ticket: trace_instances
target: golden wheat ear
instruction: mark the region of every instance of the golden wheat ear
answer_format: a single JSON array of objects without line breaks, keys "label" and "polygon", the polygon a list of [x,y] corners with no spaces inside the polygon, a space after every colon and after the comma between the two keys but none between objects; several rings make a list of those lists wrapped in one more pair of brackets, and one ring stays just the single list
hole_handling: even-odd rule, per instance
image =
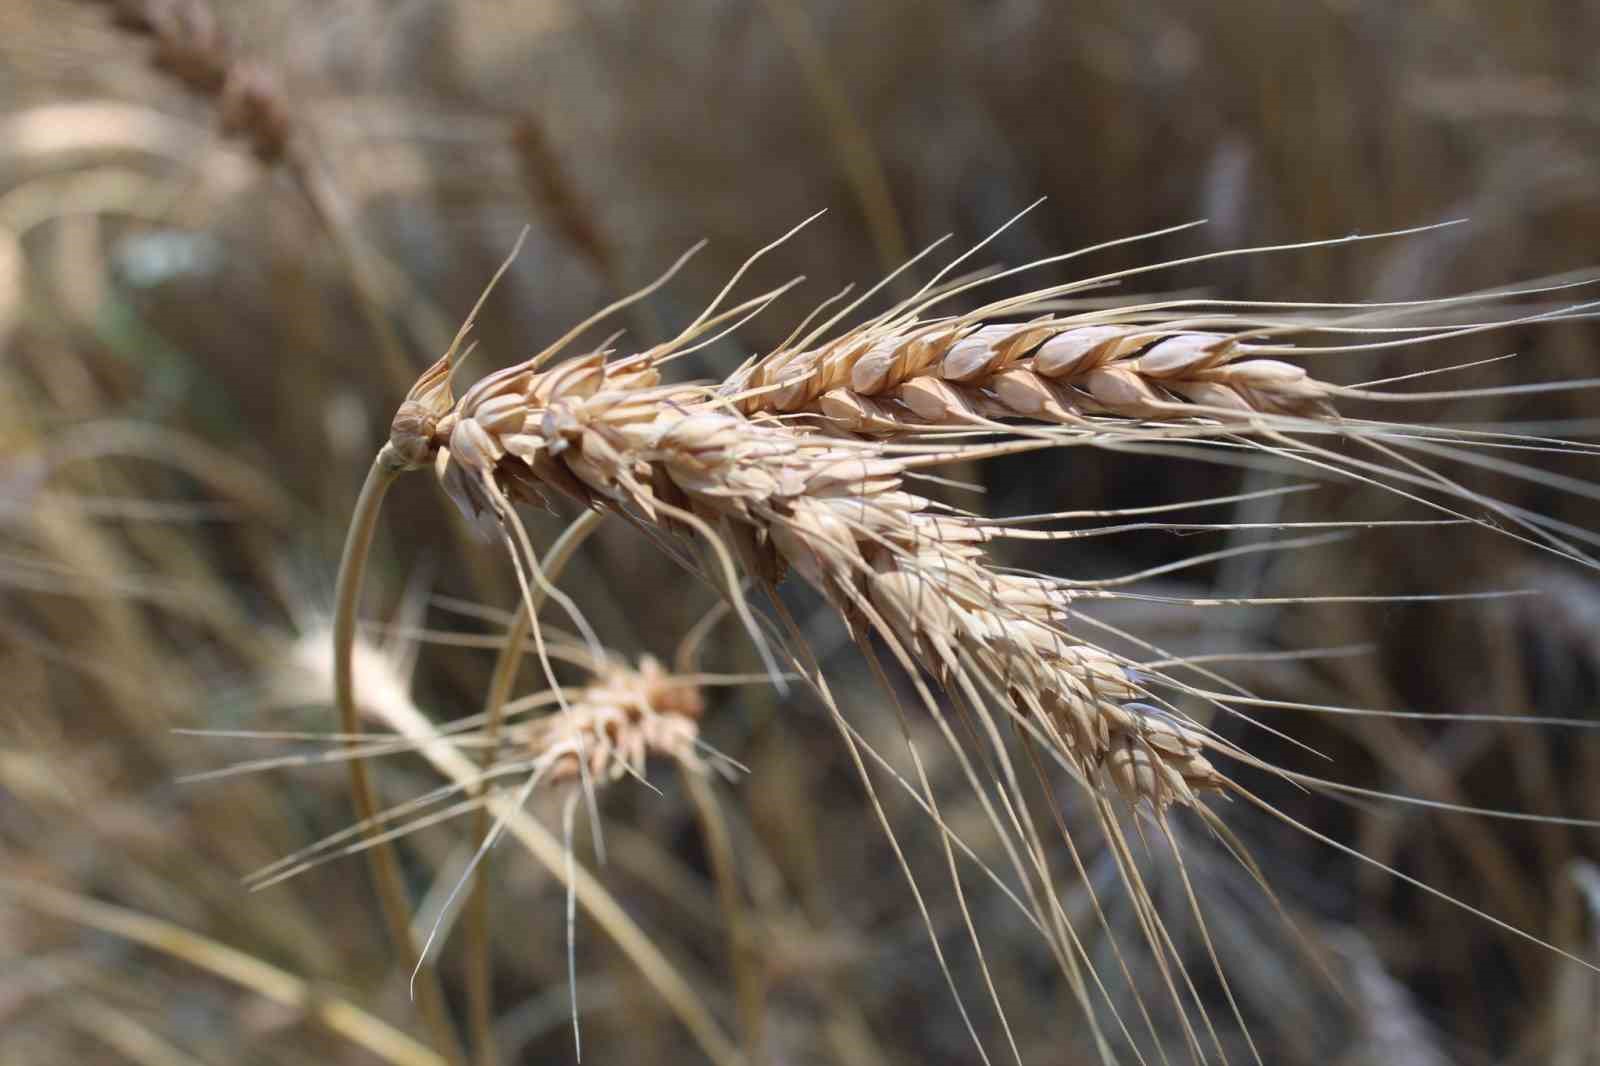
[{"label": "golden wheat ear", "polygon": [[[1581,547],[1595,536],[1495,500],[1428,466],[1428,457],[1494,470],[1585,496],[1596,490],[1499,456],[1497,449],[1595,451],[1575,442],[1349,418],[1337,406],[1376,399],[1378,385],[1340,386],[1278,356],[1333,356],[1591,314],[1589,303],[1447,323],[1475,306],[1471,298],[1366,307],[1236,304],[1172,298],[1064,312],[1055,303],[1143,273],[1235,255],[1330,247],[1344,240],[1206,254],[1046,287],[960,314],[925,317],[939,303],[1004,275],[944,284],[953,264],[907,302],[829,337],[853,303],[712,387],[662,383],[660,367],[715,327],[768,306],[776,292],[723,309],[732,282],[674,342],[612,360],[603,352],[552,362],[590,320],[531,360],[489,374],[442,415],[436,474],[465,513],[492,515],[516,564],[526,614],[552,590],[514,506],[519,498],[559,498],[630,521],[722,593],[778,677],[774,650],[783,650],[832,714],[902,867],[967,1030],[983,1060],[989,1058],[925,899],[873,785],[867,761],[887,762],[860,741],[774,588],[790,574],[812,586],[838,613],[893,698],[882,653],[901,667],[972,789],[1011,869],[1007,878],[975,859],[1044,936],[1107,1061],[1112,1042],[1165,1050],[1144,994],[1168,1000],[1190,1058],[1226,1057],[1225,1042],[1138,857],[1155,838],[1172,853],[1171,877],[1248,1054],[1259,1060],[1173,826],[1190,816],[1209,828],[1249,871],[1259,870],[1229,837],[1211,804],[1230,797],[1267,805],[1229,775],[1234,763],[1318,790],[1329,782],[1271,767],[1168,698],[1186,694],[1234,716],[1251,701],[1202,661],[1175,655],[1082,610],[1092,603],[1140,596],[1129,587],[1182,570],[1257,553],[1303,551],[1374,523],[1325,521],[1308,534],[1218,549],[1121,577],[1074,580],[1006,568],[990,553],[996,540],[1067,540],[1132,530],[1125,524],[1072,532],[1040,527],[1060,516],[999,519],[939,503],[915,491],[934,467],[1030,453],[1041,463],[1067,446],[1164,453],[1375,486],[1434,512],[1389,526],[1473,524],[1592,565]],[[1049,796],[1052,780],[1072,782],[1089,811],[1155,981],[1142,990],[1122,946],[1112,956],[1138,1016],[1126,1016],[1062,904],[1026,767]],[[1020,1057],[957,861],[975,853],[947,826],[914,746],[915,782],[897,779],[935,822],[978,972],[1013,1058]],[[1092,901],[1101,880],[1059,819],[1060,840]],[[745,600],[744,581],[767,593],[780,638]],[[1190,524],[1183,532],[1238,532],[1244,523]],[[1360,854],[1280,814],[1291,825],[1354,856]],[[1105,905],[1091,903],[1100,927],[1113,935]],[[1289,349],[1288,335],[1334,341]],[[577,773],[608,765],[576,757]],[[1445,891],[1426,891],[1483,915]],[[1168,521],[1131,525],[1180,532]],[[1181,683],[1197,673],[1209,687]]]}]

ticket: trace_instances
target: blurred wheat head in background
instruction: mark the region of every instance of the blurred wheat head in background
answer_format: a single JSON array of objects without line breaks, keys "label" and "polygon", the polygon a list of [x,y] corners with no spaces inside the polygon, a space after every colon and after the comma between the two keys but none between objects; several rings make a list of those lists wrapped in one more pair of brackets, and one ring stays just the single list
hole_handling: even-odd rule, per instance
[{"label": "blurred wheat head in background", "polygon": [[[0,778],[5,858],[0,1056],[21,1061],[508,1061],[649,1055],[659,1061],[1593,1062],[1595,678],[1592,289],[1595,223],[1585,20],[1553,4],[1508,23],[1488,6],[1407,14],[1360,3],[1289,18],[1271,6],[1046,9],[768,4],[484,5],[104,3],[49,1],[7,7],[0,170],[2,669],[14,696]],[[332,571],[360,469],[395,406],[393,431],[356,513],[337,596]],[[711,244],[667,281],[586,320],[705,235]],[[458,333],[455,321],[530,217],[523,251]],[[1474,222],[1379,240],[1314,239],[1466,215]],[[394,476],[431,468],[464,522]],[[853,292],[818,306],[786,280],[798,272]],[[753,245],[821,205],[831,211],[745,263]],[[357,624],[366,569],[386,620]],[[502,836],[538,861],[486,862]],[[373,859],[381,908],[352,860]]]}]

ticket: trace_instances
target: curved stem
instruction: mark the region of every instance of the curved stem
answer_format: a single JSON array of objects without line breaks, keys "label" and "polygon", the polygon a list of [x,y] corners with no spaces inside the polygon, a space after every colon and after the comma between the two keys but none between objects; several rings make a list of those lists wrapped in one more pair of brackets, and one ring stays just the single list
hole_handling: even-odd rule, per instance
[{"label": "curved stem", "polygon": [[[476,1063],[480,1066],[494,1066],[497,1057],[493,1029],[492,1000],[493,985],[489,930],[489,859],[487,855],[474,872],[474,883],[466,917],[469,959],[467,969],[468,1010]],[[534,621],[533,612],[541,607],[546,597],[543,588],[530,588],[527,599],[522,600],[510,624],[496,660],[485,703],[484,722],[485,743],[481,762],[486,769],[494,763],[496,745],[503,722],[505,705],[510,696],[522,658],[523,647]],[[554,583],[579,548],[604,517],[599,511],[585,511],[560,535],[544,558],[542,567],[547,583]],[[493,817],[486,806],[476,813],[474,834],[480,845],[489,833]]]},{"label": "curved stem", "polygon": [[[408,468],[387,442],[377,455],[363,485],[349,527],[338,573],[333,627],[335,702],[347,746],[356,749],[362,728],[354,691],[353,653],[363,579],[384,496],[397,477]],[[369,865],[392,942],[412,958],[418,958],[418,948],[411,931],[411,910],[396,853],[392,845],[386,842],[367,849]],[[446,1010],[443,992],[434,969],[424,963],[416,981],[418,1003],[438,1051],[455,1064],[463,1061],[463,1054]],[[371,824],[367,836],[378,831],[379,823],[372,821],[380,810],[364,760],[357,754],[348,761],[350,785],[358,819]]]}]

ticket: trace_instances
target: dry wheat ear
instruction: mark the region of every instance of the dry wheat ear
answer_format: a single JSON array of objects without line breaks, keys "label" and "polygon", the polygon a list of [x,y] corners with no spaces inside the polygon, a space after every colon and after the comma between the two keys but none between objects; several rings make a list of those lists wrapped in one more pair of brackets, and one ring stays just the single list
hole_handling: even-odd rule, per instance
[{"label": "dry wheat ear", "polygon": [[[1550,449],[1592,459],[1594,446],[1501,432],[1358,418],[1340,413],[1349,402],[1400,404],[1471,394],[1335,385],[1290,362],[1453,338],[1507,325],[1586,317],[1591,304],[1557,304],[1559,285],[1488,296],[1381,305],[1269,304],[1186,298],[1094,303],[1081,298],[1134,275],[1228,255],[1264,254],[1339,241],[1216,253],[1057,284],[954,313],[944,308],[1013,271],[957,278],[958,256],[910,298],[844,327],[873,294],[816,309],[778,349],[750,359],[720,383],[671,383],[662,370],[769,307],[789,286],[725,306],[742,272],[675,338],[639,352],[562,354],[621,300],[529,360],[489,373],[457,397],[451,382],[471,317],[450,350],[421,376],[400,408],[358,505],[345,555],[335,636],[337,695],[346,734],[360,730],[349,660],[361,574],[383,494],[401,471],[431,467],[462,513],[510,551],[538,653],[550,669],[536,613],[545,596],[558,600],[590,647],[598,645],[574,602],[557,590],[516,509],[523,503],[577,507],[584,531],[609,514],[633,524],[726,598],[776,680],[789,663],[829,710],[896,852],[930,935],[935,924],[876,792],[869,763],[889,767],[845,717],[775,587],[793,575],[827,599],[895,701],[882,657],[896,663],[945,739],[1002,845],[1005,871],[987,864],[947,825],[914,747],[910,773],[893,777],[939,825],[950,876],[1008,1057],[1021,1059],[959,871],[966,861],[1008,897],[1049,946],[1104,1060],[1167,1058],[1146,1000],[1153,994],[1173,1006],[1190,1059],[1227,1060],[1226,1047],[1143,877],[1136,852],[1154,842],[1169,849],[1212,974],[1252,1056],[1258,1059],[1183,861],[1173,816],[1190,817],[1258,879],[1258,868],[1216,809],[1217,800],[1237,799],[1451,903],[1454,898],[1289,819],[1228,774],[1230,764],[1329,791],[1343,785],[1269,766],[1179,706],[1201,707],[1213,718],[1260,706],[1202,663],[1174,660],[1152,645],[1143,659],[1108,650],[1117,634],[1083,608],[1120,595],[1137,579],[1075,581],[1013,570],[995,562],[988,546],[1003,539],[1072,539],[1047,527],[1055,514],[1020,520],[974,513],[913,491],[940,466],[1026,452],[1042,466],[1072,447],[1181,453],[1378,486],[1416,505],[1422,515],[1397,524],[1476,524],[1591,568],[1595,535],[1476,493],[1439,466],[1483,467],[1593,496],[1594,488],[1504,458]],[[1061,773],[1077,784],[1136,915],[1136,936],[1154,963],[1153,987],[1139,987],[1123,953],[1098,967],[1061,902],[1059,865],[1087,887],[1096,921],[1112,934],[1078,845],[1058,812],[1039,812],[1036,787]],[[1325,522],[1317,534],[1196,557],[1192,564],[1250,550],[1299,550],[1351,523]],[[935,934],[933,946],[981,1059],[990,1058]],[[350,762],[363,819],[375,812],[359,759]],[[1475,910],[1480,917],[1559,953],[1532,933]],[[1495,391],[1586,388],[1591,380]],[[1035,269],[1099,250],[1088,249],[1019,269]]]}]

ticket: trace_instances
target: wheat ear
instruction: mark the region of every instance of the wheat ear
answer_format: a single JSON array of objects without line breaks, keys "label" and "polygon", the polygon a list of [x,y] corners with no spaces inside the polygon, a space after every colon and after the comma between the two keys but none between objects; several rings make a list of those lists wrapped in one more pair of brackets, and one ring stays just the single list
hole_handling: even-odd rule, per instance
[{"label": "wheat ear", "polygon": [[[517,806],[514,797],[492,794],[486,799],[493,814],[504,821],[507,831],[574,894],[576,898],[662,995],[711,1061],[721,1066],[735,1066],[743,1062],[738,1050],[686,980],[600,882],[582,866],[568,863],[569,852],[544,825]],[[431,723],[425,717],[391,708],[385,710],[385,723],[397,733],[410,738],[417,750],[438,770],[462,788],[474,787],[480,775],[475,764],[451,744],[437,740]]]},{"label": "wheat ear", "polygon": [[118,25],[127,31],[149,37],[154,42],[153,63],[195,93],[216,99],[223,133],[247,140],[254,154],[265,163],[275,163],[285,156],[291,137],[290,110],[277,77],[263,64],[238,57],[214,10],[206,0],[106,0]]},{"label": "wheat ear", "polygon": [[[584,908],[671,1007],[711,1061],[729,1065],[742,1061],[714,1018],[669,958],[633,923],[603,885],[573,860],[570,850],[520,808],[535,790],[561,789],[575,801],[585,778],[602,784],[626,776],[642,777],[646,757],[665,756],[694,778],[715,770],[726,775],[740,767],[698,739],[703,687],[748,684],[762,677],[692,672],[687,659],[671,672],[646,655],[635,667],[608,653],[597,661],[587,646],[564,637],[547,643],[547,654],[582,668],[591,680],[561,696],[548,690],[502,702],[498,713],[464,717],[439,728],[412,702],[403,668],[365,643],[357,644],[362,718],[381,732],[334,733],[202,731],[203,735],[253,740],[313,742],[324,749],[256,759],[185,778],[193,782],[283,768],[342,764],[404,754],[420,754],[445,775],[449,783],[379,811],[253,872],[245,881],[253,891],[275,885],[326,862],[358,852],[374,853],[423,828],[486,810],[492,815],[488,834],[475,834],[479,850],[440,908],[429,942],[442,932],[456,897],[474,878],[494,841],[509,832],[569,890],[569,931],[574,907]],[[328,691],[334,671],[333,642],[310,635],[296,647],[285,690],[299,703],[309,682],[311,691]],[[556,577],[571,553],[555,550],[547,562]],[[585,523],[568,532],[567,543],[575,548],[587,533]],[[472,751],[487,750],[487,764],[472,761]],[[495,640],[505,660],[509,643]],[[514,787],[497,787],[510,778]]]},{"label": "wheat ear", "polygon": [[[1037,309],[1074,286],[1061,286],[990,305],[969,316],[923,321],[917,317],[935,298],[921,294],[830,343],[786,345],[714,386],[664,384],[659,369],[720,323],[770,303],[770,293],[718,314],[732,283],[680,336],[646,351],[614,360],[605,350],[550,363],[579,330],[528,361],[492,373],[456,398],[449,384],[449,355],[425,373],[395,416],[386,450],[433,469],[466,518],[498,530],[521,575],[541,573],[515,504],[557,496],[628,519],[721,589],[760,648],[767,649],[767,632],[745,601],[746,581],[770,593],[790,573],[810,583],[837,609],[868,656],[872,633],[902,665],[969,776],[1029,895],[1028,915],[1050,940],[1080,1002],[1089,1008],[1089,978],[1108,996],[1060,906],[1004,732],[1020,735],[1030,755],[1063,768],[1085,788],[1172,1000],[1200,999],[1140,876],[1119,810],[1140,812],[1173,839],[1165,818],[1172,809],[1192,809],[1252,871],[1255,867],[1204,799],[1226,793],[1261,802],[1228,779],[1211,760],[1219,754],[1277,773],[1179,712],[1155,688],[1186,689],[1077,635],[1076,602],[1127,581],[1076,583],[1004,570],[990,560],[986,542],[1019,534],[1013,525],[939,505],[908,490],[909,480],[940,464],[1076,443],[1186,439],[1246,446],[1274,459],[1377,484],[1464,521],[1475,521],[1431,496],[1484,505],[1565,555],[1567,531],[1470,492],[1401,453],[1430,450],[1401,424],[1343,422],[1328,402],[1338,394],[1373,395],[1326,384],[1268,355],[1284,350],[1269,340],[1290,324],[1263,322],[1222,333],[1209,319],[1152,305],[1100,319],[1040,317],[1019,325],[989,320]],[[833,713],[865,778],[860,751],[792,622],[776,599],[788,650]],[[944,690],[985,748],[994,794],[979,779],[924,675]],[[1320,431],[1374,448],[1387,464],[1348,459],[1299,440]],[[1446,432],[1432,454],[1470,458],[1474,434]],[[1407,341],[1451,334],[1445,329],[1356,325],[1353,332],[1398,332]],[[1192,892],[1188,901],[1230,1004],[1231,993]],[[1064,433],[1007,428],[1017,419],[1064,426]],[[1201,1036],[1182,1014],[1190,1052],[1202,1058]],[[919,761],[920,794],[940,820]],[[1086,885],[1091,879],[1067,837],[1072,861]],[[987,966],[969,915],[968,927],[987,980]],[[1399,343],[1387,337],[1331,351]],[[945,833],[953,873],[958,840]],[[989,992],[1010,1036],[992,981]],[[933,923],[911,878],[926,924]],[[1210,1043],[1222,1046],[1207,1016]]]},{"label": "wheat ear", "polygon": [[[952,686],[982,684],[1004,693],[1017,721],[1036,731],[1086,781],[1101,779],[1158,809],[1193,802],[1194,791],[1215,788],[1217,775],[1202,753],[1207,739],[1178,716],[1141,703],[1142,690],[1121,662],[1064,632],[1072,594],[1054,581],[999,573],[988,564],[980,547],[992,528],[982,519],[939,513],[903,487],[903,477],[951,455],[894,456],[875,446],[831,439],[730,413],[699,390],[660,385],[653,365],[585,356],[542,373],[523,367],[489,376],[436,421],[430,442],[441,480],[467,516],[506,515],[510,498],[537,498],[554,489],[589,507],[611,509],[663,534],[694,532],[728,548],[751,577],[774,584],[791,570],[818,588],[849,620],[881,632],[905,657]],[[416,452],[419,441],[405,437],[415,420],[403,417],[395,424],[397,446]]]},{"label": "wheat ear", "polygon": [[[415,405],[395,425],[394,446],[416,454],[432,448],[440,478],[469,518],[492,517],[505,524],[507,545],[525,552],[526,540],[510,501],[559,491],[588,506],[615,511],[670,542],[687,533],[709,547],[723,590],[738,601],[736,567],[768,589],[793,570],[826,596],[858,632],[877,631],[907,670],[926,670],[983,722],[982,734],[1003,760],[1002,727],[1017,729],[1098,796],[1111,792],[1159,817],[1174,805],[1188,807],[1226,783],[1205,752],[1219,743],[1174,710],[1157,706],[1124,662],[1066,632],[1073,595],[1056,582],[998,572],[980,548],[989,531],[982,519],[937,513],[901,486],[906,473],[951,458],[951,453],[892,457],[878,445],[836,439],[732,413],[702,390],[660,385],[654,367],[638,359],[609,364],[593,355],[541,372],[524,365],[491,375],[452,404],[443,393],[433,397],[443,414],[418,421]],[[1019,832],[1020,782],[1008,771],[1011,819]],[[407,437],[413,425],[432,423],[432,438]],[[938,715],[932,693],[923,688],[924,706]],[[1151,931],[1153,947],[1164,952],[1161,932]]]}]

